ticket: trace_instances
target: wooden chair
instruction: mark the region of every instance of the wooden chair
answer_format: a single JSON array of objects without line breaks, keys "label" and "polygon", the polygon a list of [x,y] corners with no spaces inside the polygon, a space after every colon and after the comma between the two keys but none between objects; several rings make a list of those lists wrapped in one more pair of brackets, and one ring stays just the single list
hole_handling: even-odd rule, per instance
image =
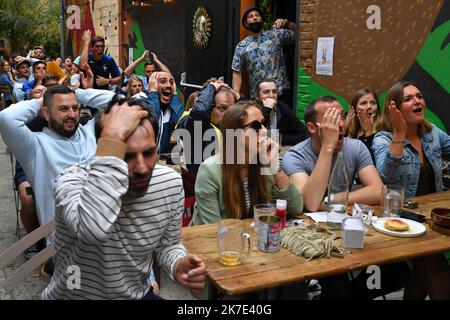
[{"label": "wooden chair", "polygon": [[14,197],[14,201],[16,212],[16,229],[15,233],[19,238],[20,240],[21,236],[20,215],[21,207],[21,203],[19,195],[18,190],[15,183],[15,158],[11,151],[7,148],[6,147],[6,151],[8,154],[9,152],[11,169],[12,185]]},{"label": "wooden chair", "polygon": [[9,85],[5,84],[0,84],[0,92],[1,106],[1,110],[5,109],[7,107],[6,105],[5,94],[8,94],[10,98],[11,96],[12,102],[13,104],[17,102],[15,100],[13,97],[13,93]]},{"label": "wooden chair", "polygon": [[6,292],[11,295],[11,297],[14,301],[15,297],[13,290],[20,284],[39,266],[48,260],[54,253],[54,245],[53,243],[49,245],[43,250],[38,253],[18,268],[15,272],[8,276],[5,271],[5,267],[9,264],[25,251],[24,250],[41,239],[51,234],[54,230],[56,222],[52,221],[40,227],[24,237],[0,254],[0,268],[2,271],[5,279],[3,284]]}]

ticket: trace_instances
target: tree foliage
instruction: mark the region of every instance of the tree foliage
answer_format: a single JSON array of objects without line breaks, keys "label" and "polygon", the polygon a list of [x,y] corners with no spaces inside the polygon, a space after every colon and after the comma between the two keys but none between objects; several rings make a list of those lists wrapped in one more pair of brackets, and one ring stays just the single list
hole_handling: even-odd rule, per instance
[{"label": "tree foliage", "polygon": [[11,46],[11,52],[23,55],[28,53],[31,48],[36,45],[43,45],[46,50],[46,55],[55,56],[59,55],[60,45],[60,22],[59,18],[60,10],[60,1],[50,0],[0,0],[0,36],[6,37],[9,41]]}]

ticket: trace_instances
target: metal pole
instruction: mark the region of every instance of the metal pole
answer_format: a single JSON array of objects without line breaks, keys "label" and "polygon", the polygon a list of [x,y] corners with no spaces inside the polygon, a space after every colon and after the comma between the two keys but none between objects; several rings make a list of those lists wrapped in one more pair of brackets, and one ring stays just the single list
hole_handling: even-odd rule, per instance
[{"label": "metal pole", "polygon": [[60,51],[61,57],[64,61],[65,57],[65,27],[64,29],[65,21],[64,17],[65,15],[65,7],[64,0],[60,0],[60,30],[61,34],[60,45]]}]

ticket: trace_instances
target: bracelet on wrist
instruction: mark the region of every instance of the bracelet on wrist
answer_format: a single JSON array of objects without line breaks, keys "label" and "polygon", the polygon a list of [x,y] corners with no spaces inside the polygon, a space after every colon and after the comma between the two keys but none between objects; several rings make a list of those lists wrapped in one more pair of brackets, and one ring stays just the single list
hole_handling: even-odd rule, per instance
[{"label": "bracelet on wrist", "polygon": [[395,144],[403,144],[403,140],[399,141],[392,140],[392,143]]}]

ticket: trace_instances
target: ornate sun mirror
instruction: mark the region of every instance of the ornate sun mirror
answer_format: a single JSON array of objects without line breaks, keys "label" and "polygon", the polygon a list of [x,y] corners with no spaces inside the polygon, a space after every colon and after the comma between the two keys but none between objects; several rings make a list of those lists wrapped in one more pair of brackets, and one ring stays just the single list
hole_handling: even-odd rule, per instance
[{"label": "ornate sun mirror", "polygon": [[207,11],[204,7],[200,6],[196,10],[194,14],[193,23],[193,38],[194,46],[200,49],[205,49],[208,44],[209,39],[211,30],[211,19]]}]

